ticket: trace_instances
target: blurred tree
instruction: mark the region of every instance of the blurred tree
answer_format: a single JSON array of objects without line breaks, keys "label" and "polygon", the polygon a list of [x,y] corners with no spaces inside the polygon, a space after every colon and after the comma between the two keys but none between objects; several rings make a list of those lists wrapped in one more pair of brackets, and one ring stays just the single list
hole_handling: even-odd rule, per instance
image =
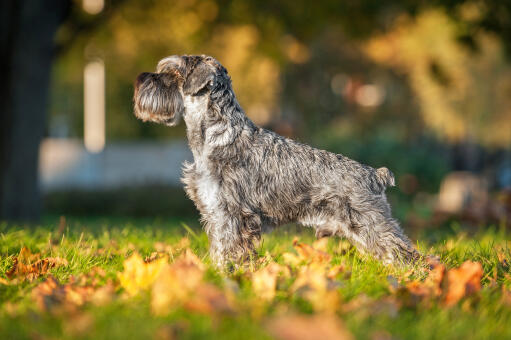
[{"label": "blurred tree", "polygon": [[[7,0],[0,2],[0,67],[3,78],[0,87],[0,219],[21,220],[34,220],[39,217],[41,208],[38,186],[38,166],[39,144],[44,133],[48,100],[50,75],[56,49],[55,34],[65,20],[71,18],[72,24],[67,25],[67,31],[59,47],[64,48],[71,43],[77,34],[95,26],[99,21],[85,20],[79,11],[73,10],[73,0]],[[118,1],[111,1],[107,8],[111,9]]]},{"label": "blurred tree", "polygon": [[0,83],[0,154],[0,219],[33,219],[38,218],[40,207],[37,178],[39,142],[43,136],[50,72],[53,59],[54,35],[69,9],[69,1],[63,0],[42,1],[38,0],[8,0],[0,2],[0,46],[0,66],[3,79]]},{"label": "blurred tree", "polygon": [[[444,8],[449,23],[458,28],[452,31],[435,33],[439,35],[447,34],[450,40],[459,42],[475,51],[490,49],[482,62],[473,64],[474,75],[470,79],[477,79],[486,66],[484,60],[492,60],[504,68],[504,50],[511,51],[511,2],[495,0],[439,0],[427,1],[405,0],[368,0],[350,1],[324,0],[314,3],[304,0],[265,1],[253,0],[185,0],[171,2],[162,0],[108,0],[102,15],[92,16],[80,10],[79,0],[7,0],[0,3],[1,35],[1,65],[4,77],[0,94],[0,218],[33,217],[38,215],[37,168],[38,143],[42,135],[49,76],[54,48],[59,52],[59,62],[55,70],[56,86],[53,90],[52,110],[61,115],[81,114],[82,72],[85,59],[98,54],[104,56],[107,73],[107,132],[109,136],[122,137],[166,135],[180,130],[166,129],[136,123],[131,113],[131,83],[137,72],[153,68],[158,58],[175,53],[210,53],[216,55],[230,70],[241,102],[255,121],[265,124],[287,108],[280,100],[292,101],[296,98],[281,95],[282,75],[300,71],[306,66],[322,77],[321,82],[311,93],[323,93],[329,86],[337,92],[343,81],[343,70],[331,68],[325,72],[324,62],[334,63],[319,55],[335,38],[320,40],[327,32],[340,32],[350,41],[360,41],[395,29],[395,20],[406,14],[412,19],[433,8]],[[365,58],[360,64],[360,79],[351,79],[342,99],[332,96],[313,98],[329,109],[336,102],[336,107],[325,112],[324,119],[302,106],[304,120],[313,116],[312,123],[324,124],[343,108],[359,113],[372,113],[374,109],[356,107],[353,102],[368,103],[377,97],[378,84],[361,83],[372,64]],[[446,71],[445,60],[433,54],[427,72],[448,85],[457,84],[456,71]],[[461,97],[448,96],[440,102],[444,112],[453,107],[464,110]],[[499,124],[500,132],[493,134],[491,125],[473,134],[477,137],[487,135],[490,144],[506,132]],[[425,121],[442,128],[446,121],[425,113]],[[465,108],[470,112],[492,106],[483,102]],[[311,81],[297,84],[305,89],[319,79],[310,77]],[[489,32],[494,38],[478,38],[480,32]],[[340,53],[348,51],[337,43],[333,51]],[[461,59],[472,60],[463,52],[456,53]],[[498,100],[507,104],[504,90]],[[433,94],[422,93],[423,103]],[[76,129],[81,130],[81,119],[76,119]],[[410,79],[426,79],[416,73]],[[493,113],[507,117],[505,110]],[[434,93],[443,91],[431,84]],[[482,115],[477,119],[484,121],[488,116]],[[294,84],[293,76],[285,79]],[[491,71],[499,74],[502,67]],[[449,119],[461,119],[452,114]],[[382,82],[390,78],[384,75]]]}]

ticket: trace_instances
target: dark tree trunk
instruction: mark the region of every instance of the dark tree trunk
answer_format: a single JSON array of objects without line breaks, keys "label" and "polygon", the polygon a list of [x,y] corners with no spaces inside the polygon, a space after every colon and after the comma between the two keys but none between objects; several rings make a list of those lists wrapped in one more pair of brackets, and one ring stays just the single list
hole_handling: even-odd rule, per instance
[{"label": "dark tree trunk", "polygon": [[44,132],[50,73],[53,57],[55,32],[69,10],[69,0],[3,0],[0,5],[0,66],[2,78],[0,82],[0,220],[34,220],[39,218],[41,207],[38,185],[38,167],[39,145]]}]

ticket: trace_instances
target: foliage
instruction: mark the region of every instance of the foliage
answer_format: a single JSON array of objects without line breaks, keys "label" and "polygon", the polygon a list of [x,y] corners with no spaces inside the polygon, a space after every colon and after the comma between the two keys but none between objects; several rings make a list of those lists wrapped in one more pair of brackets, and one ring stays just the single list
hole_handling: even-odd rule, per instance
[{"label": "foliage", "polygon": [[[503,46],[495,36],[479,33],[472,37],[478,47],[476,52],[456,42],[460,28],[444,13],[439,10],[423,12],[414,19],[403,17],[396,21],[395,27],[385,34],[371,38],[367,44],[367,53],[378,62],[392,66],[407,74],[419,102],[426,125],[430,127],[440,136],[450,141],[475,140],[490,146],[507,145],[511,144],[511,112],[509,108],[511,104],[511,67],[506,58]],[[474,16],[480,15],[479,9],[465,7],[465,12],[471,11]]]},{"label": "foliage", "polygon": [[[172,54],[206,53],[216,56],[228,69],[232,77],[235,90],[248,115],[258,123],[282,128],[280,132],[310,136],[311,131],[317,133],[339,118],[347,118],[357,125],[367,128],[379,127],[382,122],[399,125],[409,135],[433,132],[442,140],[450,141],[469,138],[487,145],[500,147],[509,145],[509,72],[508,55],[511,27],[509,3],[500,1],[464,0],[424,2],[410,1],[376,1],[370,0],[347,2],[324,0],[314,6],[305,1],[261,1],[187,0],[171,2],[156,0],[144,2],[126,0],[115,4],[91,30],[79,31],[79,22],[91,23],[91,19],[77,12],[61,30],[57,40],[67,45],[56,64],[53,91],[51,132],[63,124],[71,126],[70,136],[81,135],[81,80],[84,63],[98,57],[105,60],[107,75],[107,133],[111,138],[164,137],[183,136],[183,130],[139,124],[131,114],[132,83],[138,73],[152,70],[160,58]],[[371,107],[357,104],[354,98],[364,96],[359,90],[365,85],[374,86],[383,94],[383,101],[379,106]]]},{"label": "foliage", "polygon": [[[5,338],[20,339],[37,337],[76,338],[241,338],[301,339],[317,335],[327,339],[380,338],[508,338],[511,334],[509,323],[511,319],[511,253],[505,236],[489,229],[471,238],[460,232],[442,242],[428,243],[427,235],[419,246],[423,252],[438,255],[441,262],[432,259],[429,264],[397,267],[385,266],[369,257],[359,254],[342,239],[313,240],[313,233],[290,227],[266,235],[258,248],[259,256],[246,264],[222,273],[211,266],[207,253],[207,239],[203,233],[188,227],[184,229],[157,221],[139,221],[131,222],[109,219],[72,220],[69,224],[62,220],[56,225],[50,220],[44,226],[24,227],[3,224],[0,228],[0,332]],[[15,277],[10,274],[15,263],[33,263],[59,258],[58,265],[42,269],[33,280],[20,280],[24,272]]]}]

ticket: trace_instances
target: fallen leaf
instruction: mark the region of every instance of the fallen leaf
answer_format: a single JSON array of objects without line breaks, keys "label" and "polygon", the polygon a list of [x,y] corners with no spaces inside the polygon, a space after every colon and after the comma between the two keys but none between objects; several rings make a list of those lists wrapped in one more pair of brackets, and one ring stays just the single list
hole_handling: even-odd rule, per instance
[{"label": "fallen leaf", "polygon": [[137,253],[133,253],[128,259],[124,261],[124,272],[117,274],[121,285],[129,296],[133,296],[137,294],[142,290],[145,290],[150,288],[163,268],[167,265],[168,261],[166,257],[163,257],[148,263],[144,262],[140,255]]},{"label": "fallen leaf", "polygon": [[483,273],[482,265],[478,262],[465,261],[459,268],[449,270],[447,274],[448,288],[444,301],[447,306],[457,303],[461,298],[480,291],[481,287],[481,283],[480,283]]},{"label": "fallen leaf", "polygon": [[232,313],[234,310],[226,295],[217,287],[211,284],[200,284],[189,299],[185,301],[184,308],[188,310],[204,314],[223,313]]},{"label": "fallen leaf", "polygon": [[329,239],[326,237],[324,237],[320,239],[314,241],[312,245],[312,248],[316,250],[321,251],[326,253],[328,250],[327,248]]},{"label": "fallen leaf", "polygon": [[260,269],[252,274],[252,287],[255,294],[261,299],[267,301],[271,301],[275,296],[277,284],[277,279],[280,274],[284,274],[285,276],[289,276],[289,270],[287,266],[283,266],[278,264],[273,261],[266,266]]},{"label": "fallen leaf", "polygon": [[337,265],[332,267],[328,270],[328,271],[326,275],[328,279],[329,278],[331,280],[335,279],[341,272],[345,272],[345,268],[346,269],[344,265]]},{"label": "fallen leaf", "polygon": [[419,300],[431,298],[435,298],[439,297],[442,293],[442,285],[445,275],[446,270],[444,265],[439,263],[433,267],[433,269],[429,271],[428,277],[422,282],[415,280],[410,282],[406,284],[406,288],[414,296],[419,298]]},{"label": "fallen leaf", "polygon": [[167,256],[167,253],[163,252],[152,252],[150,255],[145,257],[144,260],[145,263],[149,263],[159,259],[164,258]]},{"label": "fallen leaf", "polygon": [[314,311],[333,312],[338,308],[340,298],[335,286],[331,284],[333,282],[328,277],[328,267],[323,263],[310,263],[299,268],[297,278],[291,287],[291,291],[301,296],[313,304]]},{"label": "fallen leaf", "polygon": [[188,249],[173,263],[165,265],[155,280],[152,286],[151,299],[151,306],[154,313],[158,315],[166,314],[171,309],[182,304],[201,283],[205,269],[204,265],[197,256]]},{"label": "fallen leaf", "polygon": [[300,265],[302,261],[301,257],[300,257],[293,253],[291,253],[287,252],[282,254],[283,262],[292,267],[296,267]]},{"label": "fallen leaf", "polygon": [[278,317],[267,322],[266,327],[271,335],[278,339],[285,340],[310,340],[314,339],[329,340],[349,340],[354,339],[352,335],[345,327],[341,320],[334,315],[323,315],[318,315],[309,316],[295,315]]},{"label": "fallen leaf", "polygon": [[423,282],[415,280],[407,283],[405,286],[390,287],[392,292],[397,295],[404,304],[408,306],[415,306],[420,302],[436,300],[437,301],[443,301],[444,305],[450,306],[456,303],[461,299],[467,296],[477,292],[481,289],[481,279],[483,275],[482,265],[478,262],[465,261],[459,268],[454,268],[447,271],[444,265],[439,262],[430,263],[431,265],[428,277]]},{"label": "fallen leaf", "polygon": [[68,261],[65,259],[57,257],[51,257],[43,259],[40,259],[40,254],[33,254],[24,246],[20,251],[19,255],[13,258],[13,263],[10,269],[4,274],[11,280],[17,277],[23,280],[32,281],[37,278],[48,273],[48,270],[56,267],[68,265]]},{"label": "fallen leaf", "polygon": [[324,242],[328,239],[322,239],[317,241],[311,246],[304,243],[300,243],[295,239],[292,244],[302,260],[313,262],[329,262],[332,256],[322,249],[326,250],[326,246]]},{"label": "fallen leaf", "polygon": [[60,284],[54,277],[49,277],[33,289],[31,295],[36,304],[41,311],[60,312],[66,312],[75,311],[77,307],[81,306],[89,302],[98,305],[102,305],[111,301],[114,295],[114,288],[111,283],[98,288],[88,285],[84,287],[72,282],[64,284]]}]

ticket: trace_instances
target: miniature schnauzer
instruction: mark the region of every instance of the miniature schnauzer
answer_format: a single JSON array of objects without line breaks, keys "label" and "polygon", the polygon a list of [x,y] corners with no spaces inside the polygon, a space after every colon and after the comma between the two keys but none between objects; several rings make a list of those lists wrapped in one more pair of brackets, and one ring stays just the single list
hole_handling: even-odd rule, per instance
[{"label": "miniature schnauzer", "polygon": [[394,185],[394,177],[386,167],[375,169],[340,155],[317,149],[297,142],[257,126],[245,115],[236,98],[226,69],[211,56],[185,56],[169,56],[159,62],[155,73],[141,73],[136,80],[134,96],[134,112],[139,119],[174,126],[183,118],[186,124],[188,142],[194,158],[194,163],[184,163],[183,180],[187,194],[193,201],[200,212],[210,243],[210,255],[213,262],[221,267],[232,261],[239,262],[254,252],[254,241],[260,239],[263,226],[277,226],[292,222],[314,227],[318,238],[333,235],[344,236],[362,252],[368,252],[385,263],[408,262],[418,258],[419,254],[392,215],[385,193],[386,187]]}]

